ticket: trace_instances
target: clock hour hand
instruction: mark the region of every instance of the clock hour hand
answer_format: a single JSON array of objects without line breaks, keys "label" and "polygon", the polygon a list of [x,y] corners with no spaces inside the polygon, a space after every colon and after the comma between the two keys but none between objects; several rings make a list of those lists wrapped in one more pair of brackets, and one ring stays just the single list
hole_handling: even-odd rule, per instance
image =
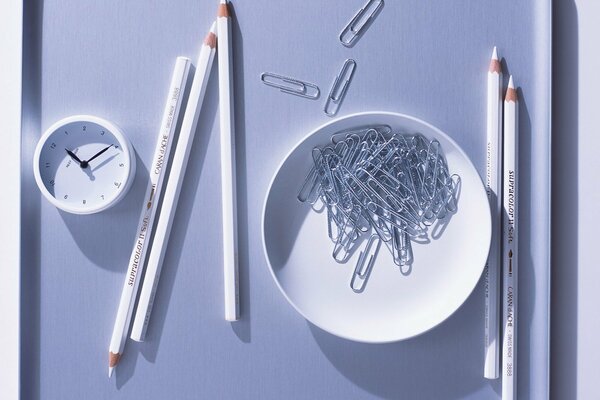
[{"label": "clock hour hand", "polygon": [[111,147],[114,145],[112,144],[97,153],[89,159],[88,158],[87,163],[91,162],[93,160],[98,157],[105,152]]},{"label": "clock hour hand", "polygon": [[78,158],[76,154],[68,149],[65,148],[66,151],[68,155],[74,159],[81,167],[82,165],[82,161]]}]

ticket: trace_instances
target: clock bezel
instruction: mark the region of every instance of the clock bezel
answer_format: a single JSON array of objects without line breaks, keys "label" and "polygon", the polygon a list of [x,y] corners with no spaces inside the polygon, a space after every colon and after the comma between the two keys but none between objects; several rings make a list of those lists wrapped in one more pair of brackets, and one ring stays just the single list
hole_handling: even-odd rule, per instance
[{"label": "clock bezel", "polygon": [[[74,115],[62,119],[56,122],[49,127],[40,138],[35,150],[33,160],[33,169],[36,182],[43,196],[52,204],[56,207],[64,211],[74,214],[82,215],[93,214],[106,210],[118,203],[128,192],[135,178],[136,166],[136,161],[135,152],[131,143],[120,128],[115,124],[103,118],[90,115]],[[87,122],[96,124],[108,131],[115,137],[124,155],[128,161],[125,173],[125,181],[119,190],[118,194],[111,200],[103,204],[99,204],[95,206],[75,206],[60,199],[55,197],[46,187],[41,177],[40,164],[40,159],[43,148],[52,134],[66,125],[76,122]]]}]

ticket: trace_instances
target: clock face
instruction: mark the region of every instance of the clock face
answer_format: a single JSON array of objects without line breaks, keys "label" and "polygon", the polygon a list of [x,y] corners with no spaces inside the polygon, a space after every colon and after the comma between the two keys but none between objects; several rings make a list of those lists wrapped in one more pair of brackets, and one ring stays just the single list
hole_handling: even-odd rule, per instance
[{"label": "clock face", "polygon": [[129,143],[115,126],[107,121],[92,117],[79,116],[67,118],[55,124],[44,134],[36,150],[34,170],[36,174],[36,180],[43,194],[56,206],[66,211],[81,214],[88,214],[103,210],[113,205],[122,198],[129,188],[135,171],[135,157]]}]

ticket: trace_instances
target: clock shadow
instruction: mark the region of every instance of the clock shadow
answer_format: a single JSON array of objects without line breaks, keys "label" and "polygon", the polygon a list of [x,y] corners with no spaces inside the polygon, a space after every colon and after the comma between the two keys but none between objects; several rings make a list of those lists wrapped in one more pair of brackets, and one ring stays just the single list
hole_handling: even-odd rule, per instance
[{"label": "clock shadow", "polygon": [[93,264],[108,270],[125,273],[128,265],[131,248],[136,231],[142,203],[150,173],[134,149],[136,159],[136,174],[130,190],[121,201],[114,206],[102,212],[88,215],[76,215],[59,210],[60,214],[80,250]]},{"label": "clock shadow", "polygon": [[[111,162],[112,160],[118,156],[118,154],[115,154],[107,158],[95,167],[93,169],[92,167],[90,172],[92,173],[98,170],[104,166],[105,165]],[[138,158],[136,153],[136,159]],[[149,173],[146,170],[147,174]],[[136,173],[136,177],[137,179],[137,175]]]}]

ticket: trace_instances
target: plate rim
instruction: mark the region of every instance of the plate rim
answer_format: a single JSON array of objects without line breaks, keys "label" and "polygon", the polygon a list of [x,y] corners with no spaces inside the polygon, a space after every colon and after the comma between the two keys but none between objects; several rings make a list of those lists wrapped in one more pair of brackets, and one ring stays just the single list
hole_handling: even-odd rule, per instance
[{"label": "plate rim", "polygon": [[[453,316],[464,304],[472,294],[481,279],[481,275],[484,271],[485,263],[481,266],[481,271],[478,278],[470,289],[461,304],[444,318],[427,329],[415,334],[398,339],[382,340],[378,340],[358,339],[342,333],[332,331],[314,322],[309,318],[305,314],[289,297],[282,287],[276,276],[267,251],[265,231],[265,224],[267,205],[274,182],[281,169],[286,161],[299,146],[317,132],[329,126],[351,118],[355,118],[367,115],[378,115],[405,118],[427,126],[443,136],[455,147],[473,169],[476,173],[478,179],[484,188],[484,184],[483,180],[470,158],[454,139],[437,127],[419,118],[406,114],[390,111],[363,111],[345,115],[326,122],[311,130],[293,145],[278,164],[269,182],[266,194],[264,198],[261,214],[261,237],[263,253],[266,260],[269,272],[279,290],[286,300],[306,321],[324,331],[337,337],[359,343],[376,344],[384,344],[395,343],[411,339],[424,334],[434,329]],[[491,240],[491,221],[488,244],[488,253]],[[491,220],[491,212],[488,208],[488,215]]]}]

